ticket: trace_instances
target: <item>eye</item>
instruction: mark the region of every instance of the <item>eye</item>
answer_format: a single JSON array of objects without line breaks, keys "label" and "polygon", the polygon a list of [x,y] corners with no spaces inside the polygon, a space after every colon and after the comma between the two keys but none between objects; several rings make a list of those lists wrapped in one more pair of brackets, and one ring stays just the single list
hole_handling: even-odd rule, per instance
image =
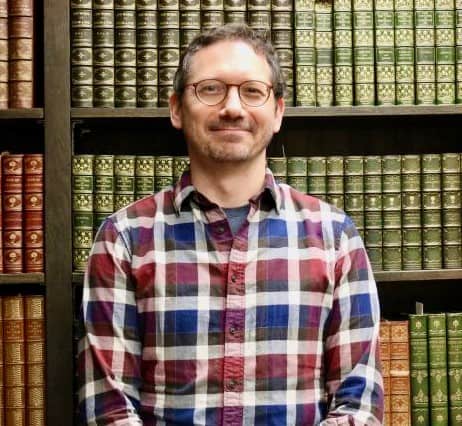
[{"label": "eye", "polygon": [[223,93],[223,89],[224,85],[221,82],[210,80],[202,82],[197,86],[197,89],[201,94],[206,95],[212,95],[219,94]]},{"label": "eye", "polygon": [[254,97],[265,97],[266,95],[267,90],[266,86],[262,83],[256,82],[250,82],[241,86],[241,91],[243,96]]}]

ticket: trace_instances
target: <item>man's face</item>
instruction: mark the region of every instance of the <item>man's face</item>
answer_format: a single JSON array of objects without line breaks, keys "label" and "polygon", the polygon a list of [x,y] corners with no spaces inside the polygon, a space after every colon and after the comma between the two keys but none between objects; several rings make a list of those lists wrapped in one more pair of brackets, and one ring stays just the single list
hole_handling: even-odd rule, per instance
[{"label": "man's face", "polygon": [[[200,102],[195,95],[193,86],[187,86],[181,100],[174,95],[170,100],[171,118],[173,126],[184,131],[191,160],[205,161],[210,160],[215,163],[251,161],[265,156],[265,149],[274,134],[279,131],[284,110],[284,103],[282,99],[276,101],[272,90],[266,103],[258,107],[247,106],[240,100],[237,86],[230,86],[226,98],[216,106],[209,106]],[[217,79],[229,84],[239,84],[248,80],[259,80],[271,85],[271,70],[264,56],[257,54],[251,46],[241,41],[222,41],[202,49],[192,57],[190,73],[187,84],[195,83],[205,79]]]}]

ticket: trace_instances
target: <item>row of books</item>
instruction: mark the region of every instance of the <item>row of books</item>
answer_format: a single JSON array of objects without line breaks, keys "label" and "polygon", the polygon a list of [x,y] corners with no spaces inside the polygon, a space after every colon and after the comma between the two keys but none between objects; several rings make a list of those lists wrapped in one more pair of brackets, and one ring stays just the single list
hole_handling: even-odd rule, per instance
[{"label": "row of books", "polygon": [[326,1],[304,0],[131,0],[72,0],[71,7],[72,104],[76,107],[166,107],[172,90],[174,74],[182,51],[199,32],[228,22],[245,22],[272,40],[279,58],[288,88],[286,104],[300,106],[449,104],[462,103],[462,0],[338,0]]},{"label": "row of books", "polygon": [[43,154],[14,154],[5,152],[0,154],[0,273],[43,272],[44,268],[43,201]]},{"label": "row of books", "polygon": [[0,297],[0,424],[7,426],[45,426],[45,397],[46,393],[45,368],[45,310],[44,295],[9,295]]},{"label": "row of books", "polygon": [[[462,205],[461,154],[457,153],[435,154],[359,156],[268,157],[268,165],[278,180],[289,184],[299,190],[325,200],[346,212],[354,221],[363,238],[374,271],[437,269],[462,268]],[[108,215],[138,199],[154,193],[176,181],[188,165],[188,157],[117,155],[82,155],[73,156],[73,257],[75,270],[84,270],[96,230]]]},{"label": "row of books", "polygon": [[0,0],[0,109],[13,108],[32,108],[34,103],[34,15],[33,2],[29,0]]}]

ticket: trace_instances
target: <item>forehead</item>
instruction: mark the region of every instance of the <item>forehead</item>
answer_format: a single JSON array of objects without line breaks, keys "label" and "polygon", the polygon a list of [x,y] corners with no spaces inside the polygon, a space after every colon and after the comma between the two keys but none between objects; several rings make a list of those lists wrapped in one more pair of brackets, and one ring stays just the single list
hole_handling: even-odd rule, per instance
[{"label": "forehead", "polygon": [[271,82],[271,69],[264,55],[256,52],[248,43],[238,40],[231,41],[221,41],[203,48],[194,54],[191,59],[191,65],[189,75],[189,80],[194,81],[209,78],[218,78],[226,80],[233,80],[241,81],[247,79],[256,79]]}]

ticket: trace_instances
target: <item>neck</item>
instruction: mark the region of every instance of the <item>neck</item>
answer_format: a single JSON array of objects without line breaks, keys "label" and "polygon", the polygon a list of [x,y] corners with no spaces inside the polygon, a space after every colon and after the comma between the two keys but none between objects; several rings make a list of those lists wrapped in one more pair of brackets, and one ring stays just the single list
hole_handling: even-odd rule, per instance
[{"label": "neck", "polygon": [[242,163],[234,164],[222,163],[217,167],[206,167],[196,164],[191,158],[191,166],[190,164],[192,182],[196,189],[211,201],[224,208],[240,207],[248,203],[248,200],[261,191],[264,183],[265,171],[265,158],[264,157],[256,164],[251,165]]}]

